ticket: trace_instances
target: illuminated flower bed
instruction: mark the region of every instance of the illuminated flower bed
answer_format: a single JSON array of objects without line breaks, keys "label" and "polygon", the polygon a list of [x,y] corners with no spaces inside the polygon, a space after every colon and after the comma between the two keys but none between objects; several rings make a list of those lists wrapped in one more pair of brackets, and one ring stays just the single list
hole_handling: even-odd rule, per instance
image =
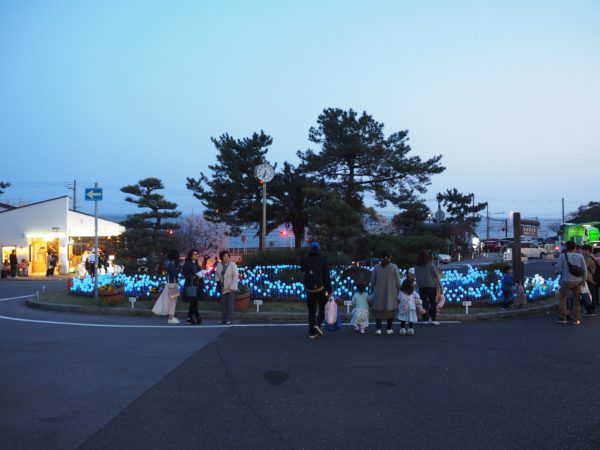
[{"label": "illuminated flower bed", "polygon": [[[306,295],[298,265],[281,265],[279,266],[260,266],[253,268],[240,268],[240,284],[248,288],[252,298],[259,299],[286,299],[306,300]],[[490,272],[469,266],[467,274],[462,274],[456,271],[444,271],[442,281],[447,302],[456,304],[465,300],[495,303],[501,300],[501,272],[497,269],[492,277],[495,281],[489,282]],[[110,287],[123,287],[124,295],[143,299],[147,299],[162,291],[166,282],[165,277],[140,274],[132,276],[118,275],[99,275],[98,282],[100,290],[111,291]],[[558,288],[558,279],[545,279],[538,275],[525,279],[525,294],[530,301],[553,294]],[[332,268],[330,273],[334,297],[343,300],[351,298],[356,289],[354,279],[348,276],[343,277],[346,267]],[[74,278],[70,293],[77,295],[92,296],[94,291],[93,279],[89,276]],[[220,298],[213,272],[205,280],[204,291],[206,296],[212,298]],[[401,270],[401,277],[406,276],[406,271]],[[184,283],[181,278],[179,284],[181,290]]]}]

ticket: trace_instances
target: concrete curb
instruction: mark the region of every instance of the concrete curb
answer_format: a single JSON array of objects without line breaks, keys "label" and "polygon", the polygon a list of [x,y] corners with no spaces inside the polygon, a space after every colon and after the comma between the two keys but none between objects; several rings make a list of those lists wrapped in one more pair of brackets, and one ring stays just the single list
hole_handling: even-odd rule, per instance
[{"label": "concrete curb", "polygon": [[[556,309],[558,302],[552,298],[551,300],[544,300],[524,308],[507,311],[498,311],[463,314],[440,314],[439,321],[466,321],[489,320],[501,320],[545,315]],[[127,309],[123,308],[117,309],[109,307],[73,305],[63,305],[37,301],[30,298],[26,300],[26,305],[31,308],[65,312],[89,314],[110,315],[155,317],[151,310],[143,309]],[[283,321],[288,322],[306,322],[306,313],[250,312],[245,312],[242,317],[236,312],[236,319],[242,322],[258,322],[262,321],[275,322]],[[202,319],[220,320],[220,311],[199,311]],[[343,312],[344,321],[349,321],[350,315]]]}]

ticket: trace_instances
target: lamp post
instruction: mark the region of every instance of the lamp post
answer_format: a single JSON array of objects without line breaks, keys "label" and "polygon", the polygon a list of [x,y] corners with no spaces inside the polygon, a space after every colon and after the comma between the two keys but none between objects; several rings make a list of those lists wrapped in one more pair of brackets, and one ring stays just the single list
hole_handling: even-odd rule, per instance
[{"label": "lamp post", "polygon": [[256,167],[254,172],[256,177],[257,177],[262,185],[262,210],[261,233],[261,239],[260,250],[263,251],[265,250],[266,238],[266,212],[267,192],[267,188],[266,184],[273,179],[274,175],[274,168],[270,164],[261,164]]}]

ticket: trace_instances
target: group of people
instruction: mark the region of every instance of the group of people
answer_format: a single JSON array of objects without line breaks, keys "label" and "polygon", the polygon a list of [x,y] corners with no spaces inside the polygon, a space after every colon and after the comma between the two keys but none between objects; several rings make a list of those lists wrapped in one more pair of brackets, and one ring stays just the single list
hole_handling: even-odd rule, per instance
[{"label": "group of people", "polygon": [[[389,251],[382,251],[381,260],[373,269],[370,281],[370,296],[366,292],[366,284],[357,283],[357,290],[352,299],[354,308],[351,322],[357,332],[364,333],[369,323],[370,314],[374,315],[376,326],[375,336],[383,335],[382,326],[386,321],[386,334],[393,334],[393,320],[400,320],[400,335],[414,335],[414,325],[417,321],[418,313],[422,314],[424,322],[439,326],[437,316],[439,301],[443,294],[443,289],[439,275],[432,261],[431,255],[425,250],[421,250],[417,256],[415,267],[409,270],[406,278],[402,280],[397,266],[391,262],[391,255]],[[304,285],[307,297],[308,317],[308,336],[311,340],[323,334],[322,326],[325,316],[325,306],[332,292],[329,268],[326,258],[321,254],[320,245],[316,242],[311,242],[308,255],[301,264],[301,270],[305,275]]]},{"label": "group of people", "polygon": [[20,263],[19,262],[16,254],[16,250],[12,250],[8,258],[4,260],[2,265],[1,272],[1,278],[8,278],[9,276],[13,278],[18,276],[27,277],[29,272],[29,264],[26,259],[22,259]]},{"label": "group of people", "polygon": [[[397,266],[391,262],[390,251],[382,251],[381,262],[376,265],[371,273],[369,295],[365,283],[357,283],[357,290],[352,299],[354,308],[351,323],[357,332],[364,333],[368,327],[371,314],[375,319],[375,336],[383,335],[383,322],[387,323],[384,332],[389,335],[394,333],[393,324],[395,320],[400,322],[399,335],[415,335],[414,326],[420,314],[425,323],[438,325],[437,315],[443,302],[443,287],[437,270],[428,251],[422,250],[418,253],[414,268],[409,269],[406,278],[402,280]],[[558,322],[580,324],[580,298],[584,305],[587,315],[595,315],[595,308],[600,298],[600,250],[593,253],[589,245],[578,247],[571,241],[566,243],[565,252],[559,256],[556,266],[560,278]],[[209,271],[206,266],[207,260],[199,264],[200,252],[191,248],[181,268],[179,252],[174,249],[167,254],[166,271],[169,283],[153,309],[156,314],[168,316],[168,324],[181,323],[174,315],[177,300],[180,296],[183,301],[189,303],[187,324],[198,325],[202,323],[198,308],[198,301],[204,297],[204,280]],[[308,313],[308,337],[313,339],[323,334],[322,325],[325,318],[325,307],[332,293],[329,265],[317,242],[311,242],[309,252],[299,267],[304,274],[304,283]],[[227,251],[222,251],[213,267],[218,287],[221,294],[221,324],[229,326],[232,322],[239,277],[238,269]],[[523,282],[514,279],[511,267],[507,266],[503,271],[501,286],[503,294],[503,308],[510,308],[515,291],[523,290]],[[185,280],[182,294],[178,288],[178,280],[180,273]]]},{"label": "group of people", "polygon": [[[209,272],[206,257],[201,265],[199,261],[200,254],[197,249],[188,250],[187,257],[180,268],[180,255],[178,250],[174,249],[167,253],[166,262],[167,285],[153,308],[153,312],[158,315],[167,315],[167,324],[177,324],[181,322],[174,315],[178,298],[185,302],[189,303],[187,319],[187,325],[202,325],[202,319],[199,313],[198,303],[204,296],[204,284],[205,278]],[[236,294],[238,290],[239,275],[237,265],[232,261],[229,251],[220,251],[218,262],[213,267],[218,287],[221,294],[221,325],[232,325]],[[183,291],[179,293],[178,281],[180,273],[184,280]]]}]

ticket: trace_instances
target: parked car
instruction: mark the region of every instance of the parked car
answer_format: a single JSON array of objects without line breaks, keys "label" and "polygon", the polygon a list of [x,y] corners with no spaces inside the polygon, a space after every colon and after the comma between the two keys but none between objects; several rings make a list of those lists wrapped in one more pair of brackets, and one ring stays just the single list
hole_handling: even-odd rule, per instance
[{"label": "parked car", "polygon": [[372,257],[374,258],[369,258],[364,260],[358,261],[353,261],[352,264],[353,266],[368,267],[372,267],[376,265],[381,262],[381,258]]},{"label": "parked car", "polygon": [[500,240],[486,240],[484,241],[483,242],[483,251],[490,252],[498,252],[502,251],[503,246]]},{"label": "parked car", "polygon": [[[541,247],[537,244],[533,242],[521,242],[521,255],[528,258],[541,258],[549,252],[545,247]],[[508,253],[512,253],[512,249],[510,246],[507,250]]]},{"label": "parked car", "polygon": [[434,261],[438,261],[439,263],[446,264],[451,262],[452,260],[451,256],[447,254],[442,253],[432,254],[432,258]]}]

